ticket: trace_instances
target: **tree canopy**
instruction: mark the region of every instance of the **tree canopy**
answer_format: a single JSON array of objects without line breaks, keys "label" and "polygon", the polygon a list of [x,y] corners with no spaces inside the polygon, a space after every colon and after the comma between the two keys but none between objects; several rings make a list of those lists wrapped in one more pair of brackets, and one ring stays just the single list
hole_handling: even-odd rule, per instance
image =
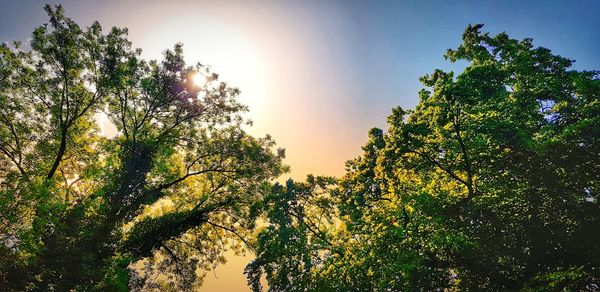
[{"label": "tree canopy", "polygon": [[[223,260],[221,250],[240,244],[230,239],[244,237],[252,224],[253,203],[263,196],[269,181],[287,169],[282,163],[284,152],[275,148],[271,137],[253,138],[242,129],[247,122],[241,115],[248,109],[236,100],[239,90],[219,80],[219,76],[203,65],[186,66],[181,44],[165,52],[163,61],[146,61],[140,57],[141,51],[132,47],[125,29],[113,28],[106,34],[97,22],[84,29],[64,15],[63,7],[45,6],[50,22],[34,30],[29,50],[4,44],[0,47],[0,209],[2,216],[0,223],[0,286],[10,290],[126,290],[130,288],[166,287],[188,289],[199,282],[196,268],[209,268]],[[105,115],[119,130],[112,139],[102,135],[94,120],[97,114]],[[202,85],[192,83],[193,74],[201,74],[207,82]]]},{"label": "tree canopy", "polygon": [[[458,48],[448,50],[445,57],[450,61],[468,63],[460,74],[438,70],[419,79],[423,85],[416,109],[393,108],[386,130],[373,128],[360,156],[346,162],[346,173],[341,178],[308,176],[307,181],[272,182],[287,171],[283,152],[270,137],[256,138],[245,132],[247,107],[235,100],[240,91],[222,81],[206,64],[186,65],[181,43],[164,52],[162,60],[145,60],[128,39],[126,28],[112,28],[106,33],[97,22],[84,29],[65,15],[62,6],[45,6],[50,21],[34,30],[30,44],[0,44],[0,291],[189,291],[201,285],[204,273],[225,261],[223,250],[253,251],[255,257],[244,270],[253,291],[398,291],[485,290],[493,291],[600,290],[600,71],[573,71],[573,61],[533,45],[532,39],[514,40],[504,33],[493,36],[482,31],[483,25],[468,25]],[[114,136],[104,134],[97,124],[98,117],[105,117],[117,127]],[[205,84],[194,83],[201,75]]]},{"label": "tree canopy", "polygon": [[271,291],[305,290],[338,291],[488,290],[493,291],[531,290],[582,290],[597,291],[600,287],[600,201],[600,83],[598,71],[580,72],[570,69],[573,61],[553,54],[546,48],[534,47],[531,39],[516,40],[503,33],[494,36],[481,32],[482,25],[470,25],[464,31],[462,44],[444,55],[452,62],[463,60],[469,63],[461,74],[438,70],[420,79],[425,87],[419,94],[420,101],[414,110],[395,108],[388,118],[388,130],[372,129],[361,156],[347,162],[345,175],[327,188],[313,189],[317,180],[309,176],[308,184],[288,182],[286,186],[275,186],[267,207],[270,225],[258,235],[258,257],[247,268],[246,274],[255,291],[260,291],[259,278],[265,272]]}]

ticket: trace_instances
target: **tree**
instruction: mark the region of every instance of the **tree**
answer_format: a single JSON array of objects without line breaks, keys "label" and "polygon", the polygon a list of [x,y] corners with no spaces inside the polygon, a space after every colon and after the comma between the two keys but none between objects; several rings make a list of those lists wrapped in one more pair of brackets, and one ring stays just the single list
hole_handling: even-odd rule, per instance
[{"label": "tree", "polygon": [[[322,265],[310,271],[314,281],[323,285],[321,290],[337,291],[462,289],[467,290],[597,290],[600,284],[600,247],[595,240],[600,237],[600,83],[598,71],[580,72],[570,69],[573,61],[553,54],[546,48],[534,47],[531,39],[516,40],[503,33],[493,36],[481,32],[482,25],[469,25],[463,35],[463,42],[456,50],[448,50],[445,56],[451,61],[464,60],[469,63],[460,75],[439,70],[420,78],[426,88],[419,93],[420,101],[414,110],[394,109],[388,120],[388,131],[373,129],[360,157],[348,162],[346,174],[328,194],[336,207],[333,213],[340,224],[329,225],[335,228]],[[282,274],[288,256],[282,255],[277,259],[271,259],[267,267]],[[268,252],[271,247],[259,245],[259,254]]]},{"label": "tree", "polygon": [[[228,85],[205,65],[185,65],[181,44],[164,52],[164,61],[145,61],[140,56],[141,50],[132,48],[125,29],[113,28],[106,34],[97,22],[84,30],[65,15],[62,6],[50,7],[44,7],[51,21],[33,31],[30,50],[4,44],[0,48],[0,212],[2,216],[0,224],[0,288],[11,290],[120,290],[165,287],[184,289],[200,283],[196,268],[208,269],[224,260],[220,252],[226,248],[238,248],[254,223],[250,216],[251,206],[265,194],[270,180],[287,170],[282,163],[285,151],[274,149],[275,143],[270,137],[254,138],[243,130],[246,120],[240,115],[248,109],[236,101],[239,90]],[[101,135],[93,117],[104,113],[119,130],[112,139]],[[194,74],[202,74],[207,82],[201,86],[191,82]]]},{"label": "tree", "polygon": [[254,291],[262,291],[261,277],[265,275],[269,285],[269,290],[276,291],[313,291],[323,289],[312,274],[322,266],[327,253],[332,244],[330,240],[333,230],[332,202],[327,194],[328,189],[332,186],[335,180],[329,177],[317,177],[309,176],[306,183],[301,183],[288,180],[285,186],[275,184],[267,197],[256,207],[266,213],[268,226],[258,232],[255,242],[256,259],[247,265],[245,272],[248,278],[248,283]]}]

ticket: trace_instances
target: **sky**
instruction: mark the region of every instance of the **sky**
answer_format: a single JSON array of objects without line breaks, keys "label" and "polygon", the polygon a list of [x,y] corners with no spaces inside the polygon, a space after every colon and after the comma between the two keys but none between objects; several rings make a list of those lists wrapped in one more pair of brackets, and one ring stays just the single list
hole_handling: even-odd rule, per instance
[{"label": "sky", "polygon": [[[27,42],[34,28],[47,21],[43,8],[44,3],[62,3],[68,15],[83,26],[88,26],[97,19],[107,31],[112,26],[127,27],[134,46],[141,48],[145,58],[161,59],[161,52],[179,42],[183,43],[187,61],[210,65],[225,81],[241,89],[240,100],[250,106],[249,116],[255,125],[247,131],[260,137],[269,133],[287,153],[286,162],[293,170],[284,177],[303,179],[308,174],[341,176],[344,172],[344,162],[360,154],[360,146],[366,142],[368,130],[373,127],[386,128],[385,120],[393,107],[413,108],[418,102],[417,94],[421,86],[417,79],[437,68],[459,72],[464,64],[452,64],[442,58],[447,48],[455,48],[460,44],[462,32],[469,23],[485,23],[484,30],[494,34],[505,31],[513,38],[533,37],[534,45],[550,48],[554,53],[576,60],[574,68],[578,70],[600,69],[600,36],[600,1],[319,1],[315,0],[165,1],[148,0],[144,1],[56,1],[0,0],[0,42],[19,40]],[[208,274],[203,291],[248,291],[241,271],[248,259],[230,256],[230,263]]]}]

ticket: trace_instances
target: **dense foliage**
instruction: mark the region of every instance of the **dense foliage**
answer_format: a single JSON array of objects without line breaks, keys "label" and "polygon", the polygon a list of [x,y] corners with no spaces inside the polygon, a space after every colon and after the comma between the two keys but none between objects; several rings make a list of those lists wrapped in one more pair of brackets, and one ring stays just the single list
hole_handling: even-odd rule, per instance
[{"label": "dense foliage", "polygon": [[420,92],[420,102],[414,110],[395,108],[389,118],[387,132],[372,128],[362,156],[348,162],[346,175],[335,182],[310,177],[307,183],[288,182],[286,186],[275,186],[263,204],[267,211],[269,225],[259,233],[257,241],[257,259],[248,265],[246,273],[254,290],[261,290],[260,277],[265,274],[271,291],[317,290],[324,291],[402,291],[452,289],[481,291],[544,290],[600,291],[600,87],[599,72],[580,72],[570,69],[573,61],[553,54],[547,49],[533,46],[531,39],[513,40],[504,33],[493,36],[481,32],[482,24],[467,27],[461,46],[446,53],[446,58],[453,62],[463,60],[469,63],[460,75],[438,70],[420,79],[426,88]]},{"label": "dense foliage", "polygon": [[[247,109],[235,100],[240,91],[218,80],[218,76],[203,65],[185,65],[181,44],[165,52],[163,61],[145,61],[140,57],[141,51],[132,48],[125,29],[114,28],[105,34],[98,22],[84,29],[65,16],[62,7],[45,6],[50,22],[34,30],[28,50],[17,44],[0,46],[0,290],[29,290],[52,291],[89,290],[115,291],[133,289],[188,289],[201,282],[202,272],[223,261],[222,250],[228,248],[241,249],[233,238],[245,238],[252,225],[253,206],[269,189],[269,181],[284,172],[283,151],[275,149],[271,138],[254,138],[242,130],[247,121],[241,116]],[[95,120],[104,114],[119,130],[114,137],[103,136]],[[204,85],[193,84],[194,74],[202,74],[206,80]]]}]

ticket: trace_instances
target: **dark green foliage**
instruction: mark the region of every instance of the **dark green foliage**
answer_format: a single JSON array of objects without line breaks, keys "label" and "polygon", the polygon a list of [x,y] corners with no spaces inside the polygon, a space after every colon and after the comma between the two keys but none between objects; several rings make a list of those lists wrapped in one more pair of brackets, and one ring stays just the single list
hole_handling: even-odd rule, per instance
[{"label": "dark green foliage", "polygon": [[[579,72],[569,69],[573,61],[553,54],[547,49],[533,47],[531,38],[520,41],[509,38],[505,33],[494,36],[481,32],[482,24],[467,27],[463,37],[463,44],[445,55],[450,61],[467,60],[469,64],[460,75],[439,70],[420,78],[425,87],[420,93],[420,102],[414,110],[394,109],[388,120],[389,130],[372,129],[361,156],[347,163],[347,172],[328,193],[333,205],[329,214],[336,223],[316,222],[331,229],[326,244],[317,246],[302,243],[301,253],[258,241],[259,258],[247,268],[251,271],[266,269],[271,290],[279,291],[299,287],[318,290],[355,291],[387,290],[402,291],[445,289],[499,291],[527,290],[536,291],[563,291],[600,290],[600,204],[598,196],[600,186],[600,72]],[[321,255],[321,265],[312,265],[306,276],[295,275],[304,262],[289,262],[293,255]],[[286,230],[278,221],[290,215],[269,216],[271,230]],[[312,234],[309,230],[295,227],[295,237],[300,239]],[[273,194],[286,202],[294,202],[288,195],[275,189]],[[284,283],[280,278],[296,280]]]},{"label": "dark green foliage", "polygon": [[266,228],[259,232],[256,240],[257,258],[246,267],[249,285],[255,290],[262,290],[261,277],[264,273],[269,284],[269,289],[273,291],[302,291],[323,289],[314,282],[313,269],[323,266],[323,257],[326,255],[319,253],[332,244],[329,240],[330,235],[324,225],[332,223],[331,202],[323,192],[334,182],[331,178],[319,178],[309,177],[307,184],[299,183],[288,180],[285,186],[277,184],[273,186],[270,196],[266,197],[262,204],[270,223]]}]

